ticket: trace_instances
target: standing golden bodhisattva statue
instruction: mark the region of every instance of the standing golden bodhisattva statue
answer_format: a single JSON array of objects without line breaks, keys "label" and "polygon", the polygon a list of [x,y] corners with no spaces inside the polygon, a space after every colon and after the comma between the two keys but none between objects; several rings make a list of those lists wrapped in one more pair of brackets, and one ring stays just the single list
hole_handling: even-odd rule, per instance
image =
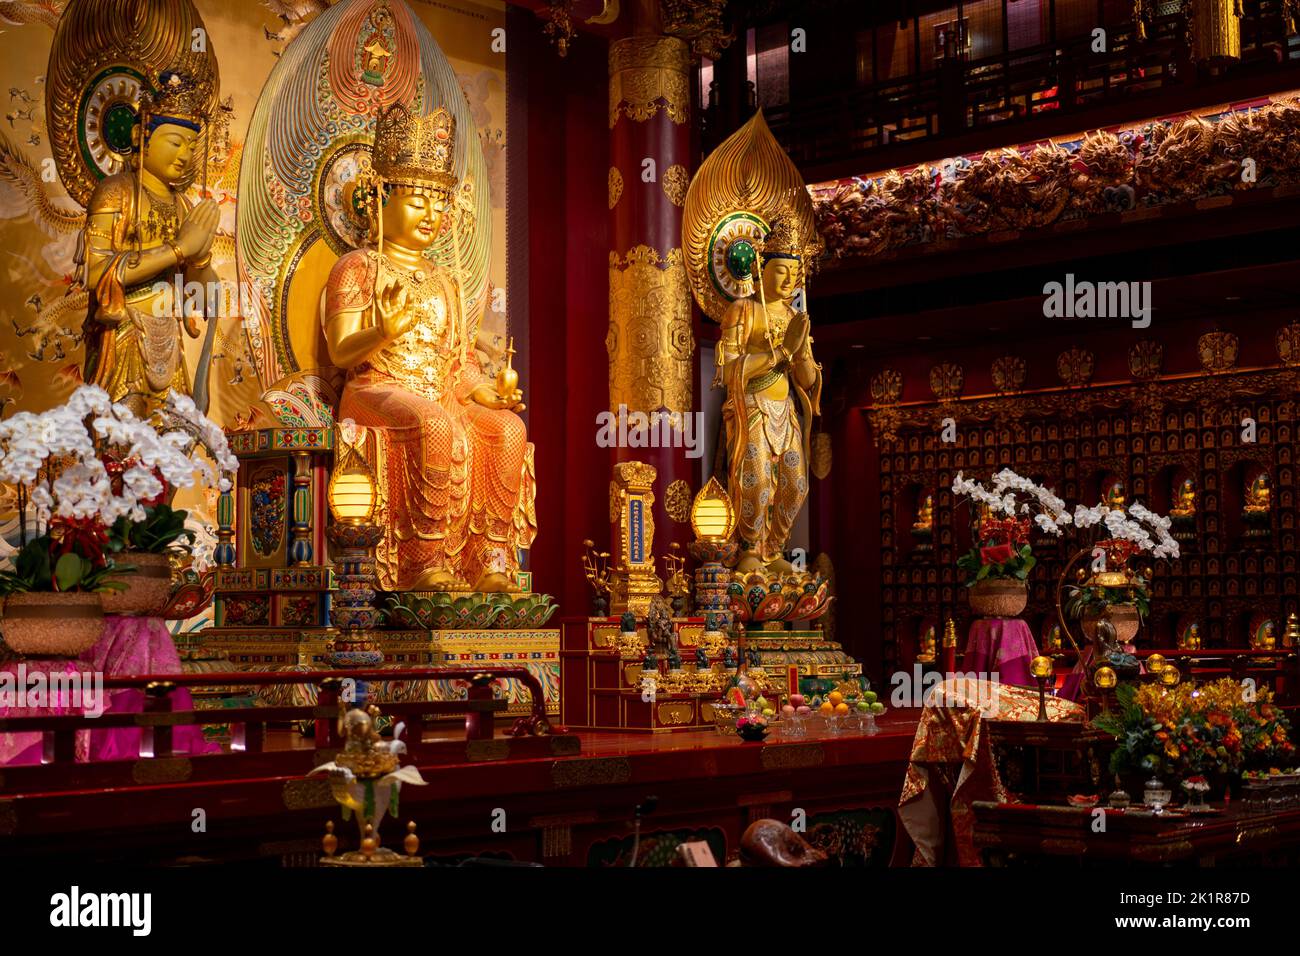
[{"label": "standing golden bodhisattva statue", "polygon": [[521,418],[522,394],[505,375],[495,384],[481,369],[475,353],[476,327],[468,327],[459,281],[426,257],[454,205],[454,117],[444,108],[419,118],[398,103],[381,114],[376,127],[372,183],[362,188],[370,223],[370,246],[344,255],[332,268],[325,292],[323,324],[331,361],[348,372],[337,417],[377,431],[381,438],[384,541],[379,552],[385,587],[396,590],[471,590],[514,592],[519,548],[528,548],[536,534],[532,453]]},{"label": "standing golden bodhisattva statue", "polygon": [[91,294],[85,326],[86,340],[85,380],[104,388],[114,402],[122,402],[143,418],[165,405],[168,392],[192,393],[180,327],[193,338],[201,334],[197,316],[182,313],[182,303],[174,300],[175,276],[206,284],[218,279],[210,263],[219,218],[218,207],[209,199],[194,204],[180,186],[188,179],[215,94],[211,77],[169,71],[162,74],[157,91],[143,95],[134,136],[137,146],[132,167],[101,180],[90,197],[78,259],[82,281]]},{"label": "standing golden bodhisattva statue", "polygon": [[782,554],[792,526],[807,495],[811,417],[820,414],[821,366],[814,361],[808,314],[793,307],[796,291],[803,286],[803,255],[811,243],[799,233],[797,217],[791,213],[777,220],[761,240],[755,240],[754,294],[735,300],[723,315],[714,386],[726,388],[723,416],[726,427],[730,492],[738,507],[738,530],[742,551],[736,570],[740,573],[764,567],[783,573],[792,569]]}]

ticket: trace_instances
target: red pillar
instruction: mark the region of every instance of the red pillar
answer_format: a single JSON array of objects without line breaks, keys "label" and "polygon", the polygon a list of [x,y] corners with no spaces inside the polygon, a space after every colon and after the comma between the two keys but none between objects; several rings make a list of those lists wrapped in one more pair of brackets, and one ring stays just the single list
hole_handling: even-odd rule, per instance
[{"label": "red pillar", "polygon": [[[700,458],[688,456],[688,441],[702,448],[704,422],[698,412],[694,386],[696,351],[691,319],[691,297],[681,247],[682,208],[690,176],[690,51],[685,41],[657,34],[657,24],[642,22],[635,35],[612,42],[609,53],[610,99],[610,152],[609,191],[611,246],[609,258],[609,411],[616,416],[625,408],[628,422],[627,444],[622,429],[617,429],[608,465],[635,459],[653,465],[658,472],[653,510],[655,554],[667,554],[672,540],[684,545],[690,540],[689,505],[699,488]],[[679,429],[662,426],[651,429],[649,439],[659,447],[633,447],[632,428],[643,420],[653,424],[655,415],[673,415]]]}]

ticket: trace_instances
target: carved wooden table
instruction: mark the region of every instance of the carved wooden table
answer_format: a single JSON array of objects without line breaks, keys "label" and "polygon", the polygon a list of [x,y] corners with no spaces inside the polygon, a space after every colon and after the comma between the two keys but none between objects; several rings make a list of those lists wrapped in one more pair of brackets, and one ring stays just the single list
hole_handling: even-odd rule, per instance
[{"label": "carved wooden table", "polygon": [[1300,858],[1300,807],[1265,813],[1251,813],[1232,805],[1219,814],[1190,816],[1154,815],[1142,809],[1106,810],[1104,830],[1098,832],[1094,810],[1064,806],[1006,804],[978,801],[973,804],[975,820],[973,839],[986,866],[1040,865],[1134,865],[1143,866],[1290,865]]}]

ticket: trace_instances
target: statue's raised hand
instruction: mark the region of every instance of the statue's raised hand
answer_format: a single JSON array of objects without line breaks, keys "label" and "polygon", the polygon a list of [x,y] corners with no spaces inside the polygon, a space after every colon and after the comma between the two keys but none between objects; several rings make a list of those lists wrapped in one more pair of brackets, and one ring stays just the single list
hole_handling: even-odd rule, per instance
[{"label": "statue's raised hand", "polygon": [[806,313],[800,312],[795,312],[787,325],[784,336],[783,346],[787,354],[792,357],[798,354],[805,344],[809,330],[809,321]]},{"label": "statue's raised hand", "polygon": [[176,241],[178,247],[188,260],[198,260],[208,255],[213,243],[220,218],[220,212],[215,202],[209,199],[198,203],[186,217],[180,228]]},{"label": "statue's raised hand", "polygon": [[400,279],[394,278],[375,290],[375,305],[379,326],[385,338],[391,342],[400,338],[412,327],[413,319],[408,309],[408,291]]}]

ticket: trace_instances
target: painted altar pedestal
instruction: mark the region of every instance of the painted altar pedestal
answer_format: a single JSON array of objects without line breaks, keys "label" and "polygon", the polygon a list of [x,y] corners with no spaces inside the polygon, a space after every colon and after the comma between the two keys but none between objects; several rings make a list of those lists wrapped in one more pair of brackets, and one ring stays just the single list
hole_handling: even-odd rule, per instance
[{"label": "painted altar pedestal", "polygon": [[[106,677],[179,674],[182,670],[179,655],[165,621],[159,618],[108,616],[101,640],[75,660],[42,661],[32,660],[10,663],[0,668],[17,682],[21,675],[79,673]],[[79,761],[138,759],[141,733],[137,727],[78,733],[75,754]],[[65,691],[46,701],[44,706],[0,706],[0,717],[58,716],[91,712],[96,708],[95,699]],[[42,737],[35,733],[0,733],[0,765],[38,764],[42,760]],[[215,753],[221,747],[205,740],[197,726],[174,727],[173,743],[176,754]],[[144,711],[144,692],[133,689],[108,690],[101,703],[105,713],[139,713]],[[180,687],[171,694],[175,711],[192,709],[191,693]]]},{"label": "painted altar pedestal", "polygon": [[981,618],[972,622],[962,666],[963,671],[991,675],[996,673],[1001,683],[1036,688],[1036,683],[1029,670],[1030,661],[1040,653],[1028,624],[1019,618]]}]

